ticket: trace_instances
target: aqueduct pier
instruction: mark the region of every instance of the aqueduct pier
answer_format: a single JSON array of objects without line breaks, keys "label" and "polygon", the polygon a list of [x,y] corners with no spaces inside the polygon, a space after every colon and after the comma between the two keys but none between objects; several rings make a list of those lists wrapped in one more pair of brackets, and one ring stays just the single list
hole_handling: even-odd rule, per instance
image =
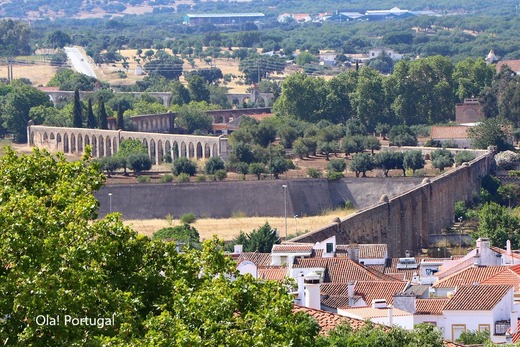
[{"label": "aqueduct pier", "polygon": [[34,146],[47,149],[51,151],[58,151],[70,154],[83,154],[87,145],[91,146],[93,158],[98,158],[110,156],[117,152],[122,140],[127,139],[139,139],[147,149],[148,153],[154,164],[161,164],[168,153],[173,160],[180,157],[186,157],[194,160],[212,157],[227,157],[228,146],[227,138],[223,137],[170,134],[164,134],[141,132],[133,132],[117,130],[108,130],[77,128],[55,127],[36,125],[29,125],[27,129],[29,146]]}]

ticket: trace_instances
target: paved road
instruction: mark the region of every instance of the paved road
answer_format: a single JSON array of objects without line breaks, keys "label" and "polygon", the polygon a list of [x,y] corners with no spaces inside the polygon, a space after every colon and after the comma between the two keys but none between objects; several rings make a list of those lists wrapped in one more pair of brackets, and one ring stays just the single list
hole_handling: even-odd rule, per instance
[{"label": "paved road", "polygon": [[64,49],[74,69],[78,72],[86,75],[92,77],[97,78],[97,77],[91,65],[88,63],[87,58],[83,55],[79,49],[72,47],[65,47]]}]

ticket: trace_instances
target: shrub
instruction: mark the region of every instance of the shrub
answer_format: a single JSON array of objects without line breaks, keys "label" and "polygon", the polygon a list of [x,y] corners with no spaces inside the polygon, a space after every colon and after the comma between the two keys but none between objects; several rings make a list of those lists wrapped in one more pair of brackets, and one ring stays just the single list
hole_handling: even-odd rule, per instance
[{"label": "shrub", "polygon": [[189,175],[185,173],[181,173],[176,177],[176,181],[179,183],[183,183],[191,181],[190,180],[190,175]]},{"label": "shrub", "polygon": [[320,178],[322,175],[321,171],[315,168],[308,168],[307,171],[307,175],[312,178]]},{"label": "shrub", "polygon": [[214,179],[218,181],[222,181],[227,177],[227,173],[226,170],[222,169],[221,169],[214,172]]},{"label": "shrub", "polygon": [[127,157],[127,163],[130,169],[134,171],[135,175],[139,175],[141,172],[145,171],[149,171],[152,167],[152,161],[148,155],[149,154],[141,153],[135,153]]},{"label": "shrub", "polygon": [[187,214],[183,214],[180,218],[180,221],[184,224],[191,224],[195,222],[196,220],[196,215],[193,213],[185,213]]},{"label": "shrub", "polygon": [[332,159],[334,160],[330,160],[327,164],[327,168],[328,172],[343,172],[346,168],[346,161],[342,159]]},{"label": "shrub", "polygon": [[203,182],[207,180],[207,177],[204,175],[199,175],[196,177],[196,181],[199,182]]},{"label": "shrub", "polygon": [[163,183],[168,183],[172,182],[174,177],[172,177],[174,176],[170,174],[166,174],[162,176],[160,180]]},{"label": "shrub", "polygon": [[520,156],[516,153],[512,151],[504,151],[495,155],[495,159],[496,165],[500,168],[504,170],[510,170],[516,168],[516,167],[520,162]]},{"label": "shrub", "polygon": [[328,172],[327,175],[327,179],[330,180],[337,180],[344,177],[343,172]]},{"label": "shrub", "polygon": [[140,183],[149,183],[151,180],[152,179],[148,176],[138,176],[137,178],[137,182]]},{"label": "shrub", "polygon": [[173,162],[172,173],[177,176],[179,175],[183,173],[184,173],[190,176],[194,176],[196,172],[196,164],[192,161],[185,157],[182,157],[177,159]]},{"label": "shrub", "polygon": [[223,160],[219,157],[211,157],[206,161],[205,166],[205,172],[208,174],[214,174],[216,171],[225,169],[225,165]]},{"label": "shrub", "polygon": [[179,244],[183,244],[190,248],[200,248],[200,237],[198,231],[193,227],[187,224],[182,224],[184,225],[179,226],[163,228],[153,234],[152,239],[157,240],[172,240]]},{"label": "shrub", "polygon": [[475,155],[473,153],[466,151],[460,151],[462,152],[458,152],[455,156],[455,162],[457,166],[461,166],[460,165],[465,162],[469,162],[475,159]]}]

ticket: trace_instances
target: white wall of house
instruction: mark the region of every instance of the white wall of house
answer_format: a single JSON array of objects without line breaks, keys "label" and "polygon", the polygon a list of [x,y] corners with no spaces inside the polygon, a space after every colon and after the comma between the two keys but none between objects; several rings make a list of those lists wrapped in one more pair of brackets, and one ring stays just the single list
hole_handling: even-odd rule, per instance
[{"label": "white wall of house", "polygon": [[[410,314],[409,316],[395,316],[392,318],[393,324],[392,326],[398,326],[404,329],[411,330],[413,330],[414,324],[414,319],[413,315]],[[375,318],[371,318],[370,320],[375,323],[380,324],[389,325],[389,318],[387,317],[379,317]]]},{"label": "white wall of house", "polygon": [[445,339],[453,341],[458,338],[461,331],[478,331],[489,328],[491,340],[496,343],[501,342],[505,342],[505,336],[499,336],[495,335],[495,324],[497,321],[510,320],[513,309],[513,290],[512,288],[493,309],[489,311],[451,311],[446,310],[443,312],[444,316],[444,323],[443,330]]},{"label": "white wall of house", "polygon": [[[325,258],[330,257],[334,257],[335,255],[337,242],[336,244],[336,238],[337,237],[333,236],[331,237],[326,239],[321,242],[317,242],[313,247],[314,250],[323,250],[322,258],[323,257]],[[327,250],[332,250],[332,252],[327,252]]]},{"label": "white wall of house", "polygon": [[414,315],[414,325],[422,323],[430,323],[440,327],[444,325],[444,317],[441,315]]}]

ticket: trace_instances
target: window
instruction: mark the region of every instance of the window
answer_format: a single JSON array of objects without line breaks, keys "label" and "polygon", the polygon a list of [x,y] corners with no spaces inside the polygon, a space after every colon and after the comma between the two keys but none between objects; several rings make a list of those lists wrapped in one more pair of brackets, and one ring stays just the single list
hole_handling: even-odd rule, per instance
[{"label": "window", "polygon": [[478,330],[479,332],[483,332],[485,331],[490,332],[490,324],[479,324],[478,326]]},{"label": "window", "polygon": [[333,251],[333,243],[327,243],[326,246],[326,253],[332,253]]},{"label": "window", "polygon": [[464,324],[453,324],[452,327],[452,341],[455,341],[460,337],[461,333],[466,331],[466,325]]}]

